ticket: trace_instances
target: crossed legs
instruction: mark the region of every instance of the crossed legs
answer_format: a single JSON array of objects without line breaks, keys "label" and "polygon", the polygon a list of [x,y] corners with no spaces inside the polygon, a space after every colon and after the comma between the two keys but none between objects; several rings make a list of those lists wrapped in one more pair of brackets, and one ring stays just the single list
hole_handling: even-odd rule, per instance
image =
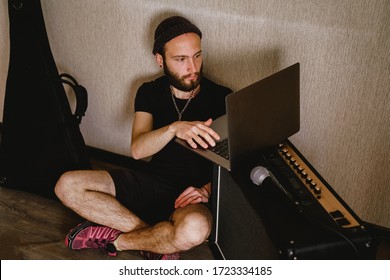
[{"label": "crossed legs", "polygon": [[120,203],[115,197],[115,185],[109,173],[105,171],[71,171],[62,175],[55,188],[55,193],[64,205],[68,207],[86,219],[104,226],[110,227],[118,230],[122,232],[114,243],[118,250],[142,250],[162,254],[169,254],[187,250],[202,243],[206,239],[210,232],[212,219],[210,211],[202,204],[189,205],[183,208],[176,209],[173,214],[170,221],[164,221],[152,226],[148,225]]}]

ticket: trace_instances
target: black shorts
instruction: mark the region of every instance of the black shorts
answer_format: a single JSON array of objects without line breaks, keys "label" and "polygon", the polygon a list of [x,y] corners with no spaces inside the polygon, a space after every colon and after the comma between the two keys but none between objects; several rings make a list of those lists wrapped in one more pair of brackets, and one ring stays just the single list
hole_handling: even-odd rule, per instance
[{"label": "black shorts", "polygon": [[181,192],[181,191],[163,183],[146,172],[122,169],[108,171],[110,174],[114,182],[116,190],[116,197],[119,202],[148,224],[153,225],[159,222],[168,220],[175,209],[174,206],[174,202]]}]

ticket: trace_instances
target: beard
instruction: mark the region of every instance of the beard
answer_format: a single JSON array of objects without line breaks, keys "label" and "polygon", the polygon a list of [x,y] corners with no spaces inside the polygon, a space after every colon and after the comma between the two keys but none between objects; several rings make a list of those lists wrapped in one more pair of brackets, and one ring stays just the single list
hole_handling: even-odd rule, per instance
[{"label": "beard", "polygon": [[163,67],[164,73],[172,86],[179,90],[189,92],[195,89],[199,86],[202,77],[202,73],[203,65],[201,67],[200,71],[195,73],[197,75],[197,79],[195,80],[189,81],[191,82],[186,84],[185,79],[189,77],[191,75],[186,75],[181,77],[169,69],[164,60],[163,65]]}]

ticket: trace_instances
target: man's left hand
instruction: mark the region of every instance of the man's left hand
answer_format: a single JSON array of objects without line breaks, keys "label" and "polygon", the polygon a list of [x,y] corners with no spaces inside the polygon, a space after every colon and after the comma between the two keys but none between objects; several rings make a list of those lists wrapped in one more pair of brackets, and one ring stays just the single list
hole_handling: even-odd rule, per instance
[{"label": "man's left hand", "polygon": [[189,187],[182,193],[178,197],[175,202],[175,208],[185,207],[186,206],[190,204],[205,203],[207,203],[210,195],[210,183],[205,185],[205,186],[201,188]]}]

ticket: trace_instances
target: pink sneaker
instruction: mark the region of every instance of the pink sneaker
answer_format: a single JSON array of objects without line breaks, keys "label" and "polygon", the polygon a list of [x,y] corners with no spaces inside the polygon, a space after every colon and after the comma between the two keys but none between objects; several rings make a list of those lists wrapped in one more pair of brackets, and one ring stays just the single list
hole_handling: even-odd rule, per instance
[{"label": "pink sneaker", "polygon": [[165,254],[157,254],[152,252],[146,251],[140,251],[141,255],[147,259],[150,260],[178,260],[180,259],[180,255],[179,253]]},{"label": "pink sneaker", "polygon": [[109,227],[103,226],[87,221],[80,224],[71,230],[68,234],[65,239],[65,245],[71,249],[75,250],[80,249],[89,248],[102,249],[106,252],[111,256],[117,256],[117,251],[115,247],[112,243],[121,233],[120,231]]}]

